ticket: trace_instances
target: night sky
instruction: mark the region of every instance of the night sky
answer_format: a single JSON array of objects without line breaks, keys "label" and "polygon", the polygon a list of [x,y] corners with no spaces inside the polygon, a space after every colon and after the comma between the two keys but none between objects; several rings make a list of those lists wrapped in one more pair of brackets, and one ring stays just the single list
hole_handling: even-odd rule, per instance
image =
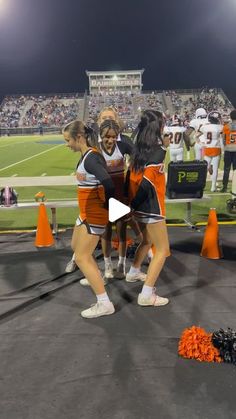
[{"label": "night sky", "polygon": [[222,87],[236,107],[236,0],[121,0],[117,2],[110,0],[0,0],[0,98],[7,94],[29,93],[82,92],[88,87],[88,80],[84,70],[124,70],[146,68],[143,77],[144,90],[210,87]]}]

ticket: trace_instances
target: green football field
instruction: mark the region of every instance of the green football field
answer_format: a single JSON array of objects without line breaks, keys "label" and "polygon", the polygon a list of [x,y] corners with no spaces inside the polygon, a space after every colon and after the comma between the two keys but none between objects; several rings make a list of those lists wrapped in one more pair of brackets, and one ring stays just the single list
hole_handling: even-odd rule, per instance
[{"label": "green football field", "polygon": [[[1,177],[62,176],[68,176],[73,174],[75,170],[76,164],[79,158],[78,154],[73,152],[65,146],[62,135],[57,135],[34,136],[0,137],[0,187],[1,185]],[[227,212],[226,205],[226,200],[230,198],[230,194],[210,193],[210,182],[208,182],[204,193],[210,194],[211,198],[209,201],[200,201],[192,205],[193,222],[206,222],[208,216],[209,208],[213,207],[216,208],[219,221],[230,221],[236,218]],[[20,210],[0,211],[0,231],[23,229],[36,229],[38,213],[35,209]],[[20,187],[16,188],[18,195],[18,202],[34,201],[35,194],[41,190],[44,192],[48,201],[76,199],[76,185],[74,186],[53,186],[40,188],[38,187]],[[78,212],[76,208],[69,209],[59,208],[57,211],[57,219],[59,228],[73,226]],[[167,204],[167,219],[169,223],[178,223],[185,218],[185,206],[181,204]],[[167,153],[166,168],[168,163],[168,155]],[[221,161],[221,170],[223,165]]]}]

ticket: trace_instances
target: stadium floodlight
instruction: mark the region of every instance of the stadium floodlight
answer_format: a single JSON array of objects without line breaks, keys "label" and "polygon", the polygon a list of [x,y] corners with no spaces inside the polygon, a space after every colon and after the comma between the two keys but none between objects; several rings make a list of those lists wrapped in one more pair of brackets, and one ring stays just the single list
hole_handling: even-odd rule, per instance
[{"label": "stadium floodlight", "polygon": [[[114,74],[113,79],[114,80],[116,81],[118,79],[116,74],[115,76]],[[1,1],[2,0],[0,0],[0,1]]]},{"label": "stadium floodlight", "polygon": [[0,13],[3,9],[4,11],[4,9],[7,5],[7,1],[5,0],[0,0]]}]

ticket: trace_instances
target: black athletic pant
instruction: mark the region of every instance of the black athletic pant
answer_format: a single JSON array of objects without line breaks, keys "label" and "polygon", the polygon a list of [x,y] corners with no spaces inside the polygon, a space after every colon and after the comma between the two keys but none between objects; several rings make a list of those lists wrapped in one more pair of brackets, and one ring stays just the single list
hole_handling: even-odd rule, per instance
[{"label": "black athletic pant", "polygon": [[226,188],[227,188],[229,177],[231,166],[231,165],[233,166],[233,170],[236,170],[236,151],[225,151],[224,154],[224,166],[223,183],[223,187]]}]

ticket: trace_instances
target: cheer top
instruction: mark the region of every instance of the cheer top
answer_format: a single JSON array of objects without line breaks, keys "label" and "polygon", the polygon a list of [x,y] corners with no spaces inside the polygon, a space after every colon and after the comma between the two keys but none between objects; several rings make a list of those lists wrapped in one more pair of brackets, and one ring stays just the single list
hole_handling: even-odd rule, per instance
[{"label": "cheer top", "polygon": [[109,198],[114,197],[115,188],[111,178],[107,171],[106,163],[102,155],[95,149],[90,148],[81,158],[76,169],[76,175],[78,186],[78,201],[80,212],[80,216],[81,222],[86,220],[89,224],[106,225],[108,221],[108,202]]},{"label": "cheer top", "polygon": [[113,148],[110,153],[104,149],[102,143],[100,146],[102,154],[106,162],[107,170],[111,177],[115,187],[115,198],[120,201],[124,202],[124,192],[125,170],[125,160],[124,155],[130,155],[133,149],[133,145],[131,141],[127,141],[125,138],[120,141],[115,143]]},{"label": "cheer top", "polygon": [[165,194],[166,188],[165,183],[164,162],[166,151],[163,147],[158,146],[155,152],[149,158],[144,168],[143,172],[136,172],[131,168],[128,175],[129,193],[129,197],[131,208],[135,211],[135,215],[140,221],[147,222],[156,222],[165,218]]}]

